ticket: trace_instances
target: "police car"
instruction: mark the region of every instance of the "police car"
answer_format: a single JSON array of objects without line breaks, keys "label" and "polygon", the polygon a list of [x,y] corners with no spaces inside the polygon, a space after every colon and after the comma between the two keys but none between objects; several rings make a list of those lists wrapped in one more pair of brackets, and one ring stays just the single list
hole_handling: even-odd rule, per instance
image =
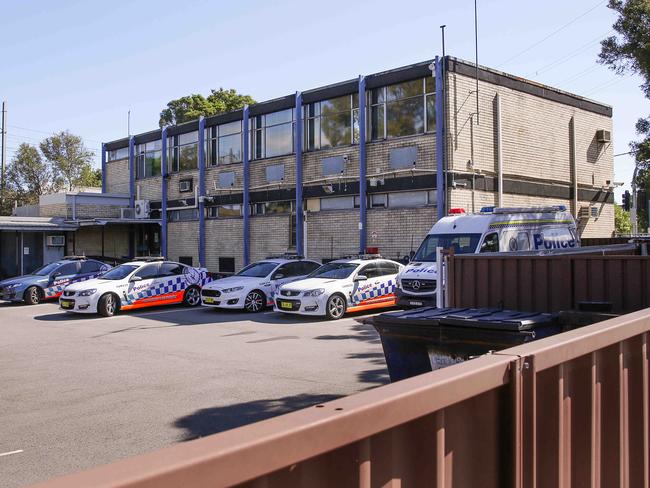
[{"label": "police car", "polygon": [[330,319],[339,319],[347,312],[353,312],[393,306],[395,302],[396,277],[403,266],[399,263],[376,256],[362,256],[355,259],[343,259],[332,261],[319,267],[305,279],[282,285],[279,289],[275,301],[274,310],[287,313],[321,316],[325,316]]},{"label": "police car", "polygon": [[0,282],[0,300],[5,300],[17,302],[24,302],[31,305],[37,304],[44,300],[58,299],[67,284],[88,280],[99,276],[111,268],[108,264],[92,259],[87,259],[82,256],[68,256],[63,259],[47,264],[26,275],[6,279]]},{"label": "police car", "polygon": [[436,248],[441,247],[446,249],[453,248],[454,254],[541,251],[551,252],[578,248],[580,244],[575,221],[564,205],[544,207],[506,208],[484,207],[479,214],[466,214],[463,209],[451,209],[449,216],[441,218],[432,228],[409,263],[397,278],[397,288],[398,306],[412,306],[435,305],[435,296],[438,280],[436,260]]},{"label": "police car", "polygon": [[296,256],[282,256],[268,258],[245,267],[235,275],[214,281],[202,288],[202,305],[210,307],[236,309],[244,309],[249,312],[257,312],[268,306],[272,306],[276,290],[280,285],[303,278],[319,267],[319,263]]},{"label": "police car", "polygon": [[118,266],[105,273],[99,278],[80,283],[71,284],[65,288],[59,301],[61,309],[71,312],[84,313],[98,313],[106,317],[111,316],[120,310],[129,310],[160,305],[183,303],[192,306],[200,305],[200,291],[202,286],[211,280],[206,270],[159,258],[136,258],[135,260]]}]

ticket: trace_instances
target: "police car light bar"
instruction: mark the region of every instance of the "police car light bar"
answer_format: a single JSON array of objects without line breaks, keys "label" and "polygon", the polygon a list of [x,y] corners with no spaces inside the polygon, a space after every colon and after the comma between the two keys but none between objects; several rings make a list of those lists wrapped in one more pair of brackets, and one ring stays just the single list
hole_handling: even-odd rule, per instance
[{"label": "police car light bar", "polygon": [[492,213],[497,214],[524,213],[549,213],[562,212],[566,211],[566,206],[562,205],[555,205],[557,206],[524,207],[499,207],[493,208]]},{"label": "police car light bar", "polygon": [[165,259],[164,257],[160,256],[145,256],[143,257],[135,257],[134,256],[133,261],[153,262],[160,261],[164,261]]},{"label": "police car light bar", "polygon": [[466,213],[464,208],[452,208],[449,210],[449,214],[451,215],[455,215],[464,214]]},{"label": "police car light bar", "polygon": [[64,256],[63,259],[66,260],[85,260],[87,259],[86,256],[71,255],[69,256]]},{"label": "police car light bar", "polygon": [[280,259],[297,260],[301,260],[306,258],[302,255],[290,253],[287,253],[287,254],[267,256],[265,259]]}]

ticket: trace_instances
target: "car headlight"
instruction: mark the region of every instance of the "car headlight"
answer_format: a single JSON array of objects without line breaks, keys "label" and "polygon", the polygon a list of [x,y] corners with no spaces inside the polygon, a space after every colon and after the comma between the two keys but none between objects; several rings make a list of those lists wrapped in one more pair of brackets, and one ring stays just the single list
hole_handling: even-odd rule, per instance
[{"label": "car headlight", "polygon": [[235,287],[222,289],[222,293],[224,293],[225,294],[243,290],[245,288],[242,286],[237,286],[239,287]]},{"label": "car headlight", "polygon": [[78,296],[90,296],[96,293],[97,291],[97,289],[86,289],[88,290],[83,290],[78,292],[77,295]]},{"label": "car headlight", "polygon": [[12,289],[13,289],[19,286],[19,284],[17,283],[11,283],[3,286],[5,287],[3,288]]},{"label": "car headlight", "polygon": [[314,297],[322,295],[325,291],[325,289],[321,288],[317,289],[316,289],[305,291],[303,294],[303,296],[307,297],[308,296]]}]

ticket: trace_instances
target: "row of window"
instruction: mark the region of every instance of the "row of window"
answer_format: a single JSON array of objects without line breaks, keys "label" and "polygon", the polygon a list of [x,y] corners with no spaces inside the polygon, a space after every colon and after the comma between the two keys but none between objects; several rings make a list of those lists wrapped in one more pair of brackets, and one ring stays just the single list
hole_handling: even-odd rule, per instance
[{"label": "row of window", "polygon": [[[421,191],[414,191],[383,193],[372,194],[368,196],[368,208],[414,208],[435,205],[436,201],[436,190],[423,190]],[[328,197],[318,199],[318,205],[314,206],[307,204],[310,211],[319,211],[354,209],[360,207],[360,196],[342,196],[340,197]],[[295,212],[295,201],[291,200],[258,203],[252,204],[250,208],[250,215],[256,215],[289,214]],[[207,207],[206,212],[206,218],[238,218],[242,216],[242,204],[230,204]],[[199,216],[198,209],[191,209],[173,210],[168,212],[168,221],[196,220]]]},{"label": "row of window", "polygon": [[[368,128],[367,141],[420,134],[435,130],[435,78],[429,77],[372,89],[368,93],[367,124]],[[310,103],[303,106],[304,134],[304,146],[306,151],[330,148],[359,143],[359,120],[358,93],[326,100]],[[291,154],[294,150],[294,109],[287,109],[277,112],[255,116],[250,119],[250,153],[252,159],[262,159]],[[226,165],[242,162],[242,121],[236,121],[205,129],[206,166]],[[168,156],[169,172],[175,172],[196,169],[198,165],[198,131],[168,137]],[[161,140],[136,146],[136,177],[141,178],[161,175]],[[108,151],[108,161],[128,158],[128,147]]]}]

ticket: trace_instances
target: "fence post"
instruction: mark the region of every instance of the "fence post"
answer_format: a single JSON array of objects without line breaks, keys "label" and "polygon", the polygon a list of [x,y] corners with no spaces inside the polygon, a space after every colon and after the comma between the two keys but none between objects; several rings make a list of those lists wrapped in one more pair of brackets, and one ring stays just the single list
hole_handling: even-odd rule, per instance
[{"label": "fence post", "polygon": [[442,254],[443,248],[438,246],[436,249],[436,272],[437,276],[436,297],[436,308],[443,308],[444,304],[444,291],[443,287],[447,285],[444,281],[443,260]]}]

